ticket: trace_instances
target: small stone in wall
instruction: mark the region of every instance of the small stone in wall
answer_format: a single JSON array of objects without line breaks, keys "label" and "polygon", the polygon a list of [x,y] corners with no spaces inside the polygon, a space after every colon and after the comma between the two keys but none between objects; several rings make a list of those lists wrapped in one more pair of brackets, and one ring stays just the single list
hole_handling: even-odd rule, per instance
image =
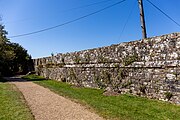
[{"label": "small stone in wall", "polygon": [[176,78],[177,77],[173,74],[168,74],[166,75],[167,79],[168,79],[172,80]]}]

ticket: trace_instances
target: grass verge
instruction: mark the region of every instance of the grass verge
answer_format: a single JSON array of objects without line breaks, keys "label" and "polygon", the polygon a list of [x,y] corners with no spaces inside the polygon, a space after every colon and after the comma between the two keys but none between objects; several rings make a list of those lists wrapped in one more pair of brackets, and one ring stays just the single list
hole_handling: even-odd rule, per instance
[{"label": "grass verge", "polygon": [[80,103],[90,107],[92,109],[105,118],[109,119],[130,120],[180,120],[180,106],[175,105],[168,103],[160,101],[143,98],[130,95],[110,96],[105,96],[101,93],[103,93],[103,90],[98,89],[82,88],[77,88],[65,83],[51,80],[46,80],[41,77],[33,75],[28,75],[30,76],[25,76],[24,78],[31,80],[40,85],[50,89],[51,90],[60,95],[63,96],[67,97],[79,102]]},{"label": "grass verge", "polygon": [[[22,95],[17,89],[14,85],[6,83],[0,82],[0,120],[34,120],[33,116],[28,108],[25,103],[24,99]],[[0,81],[4,81],[5,80],[0,80]]]}]

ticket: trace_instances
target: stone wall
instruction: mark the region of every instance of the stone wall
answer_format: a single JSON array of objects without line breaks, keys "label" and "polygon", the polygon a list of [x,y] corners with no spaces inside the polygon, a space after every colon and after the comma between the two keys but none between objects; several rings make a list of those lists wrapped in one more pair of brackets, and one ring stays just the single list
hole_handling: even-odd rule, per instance
[{"label": "stone wall", "polygon": [[169,101],[175,103],[180,104],[180,33],[174,33],[170,34],[141,40],[118,44],[105,47],[98,48],[92,49],[69,53],[63,54],[56,54],[58,55],[43,58],[35,59],[34,60],[35,69],[38,74],[47,78],[54,79],[59,81],[68,82],[75,85],[88,87],[99,88],[104,88],[111,91],[117,92],[122,94],[126,93],[130,93],[134,95],[145,96],[149,98],[154,98],[156,99]]}]

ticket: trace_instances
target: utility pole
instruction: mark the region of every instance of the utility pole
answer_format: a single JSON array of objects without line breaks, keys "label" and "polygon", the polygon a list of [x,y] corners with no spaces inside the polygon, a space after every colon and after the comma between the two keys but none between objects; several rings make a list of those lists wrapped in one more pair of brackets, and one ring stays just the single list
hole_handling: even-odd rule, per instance
[{"label": "utility pole", "polygon": [[140,11],[140,18],[142,31],[142,35],[143,39],[147,38],[146,28],[145,23],[144,13],[143,4],[143,0],[138,0],[139,7]]}]

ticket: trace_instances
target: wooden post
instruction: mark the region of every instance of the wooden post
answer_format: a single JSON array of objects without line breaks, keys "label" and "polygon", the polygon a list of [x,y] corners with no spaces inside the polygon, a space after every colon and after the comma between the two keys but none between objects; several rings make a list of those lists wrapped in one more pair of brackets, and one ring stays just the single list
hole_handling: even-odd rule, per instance
[{"label": "wooden post", "polygon": [[147,38],[146,30],[145,21],[144,15],[143,2],[142,0],[138,0],[139,7],[140,11],[140,18],[142,31],[142,35],[143,39]]}]

